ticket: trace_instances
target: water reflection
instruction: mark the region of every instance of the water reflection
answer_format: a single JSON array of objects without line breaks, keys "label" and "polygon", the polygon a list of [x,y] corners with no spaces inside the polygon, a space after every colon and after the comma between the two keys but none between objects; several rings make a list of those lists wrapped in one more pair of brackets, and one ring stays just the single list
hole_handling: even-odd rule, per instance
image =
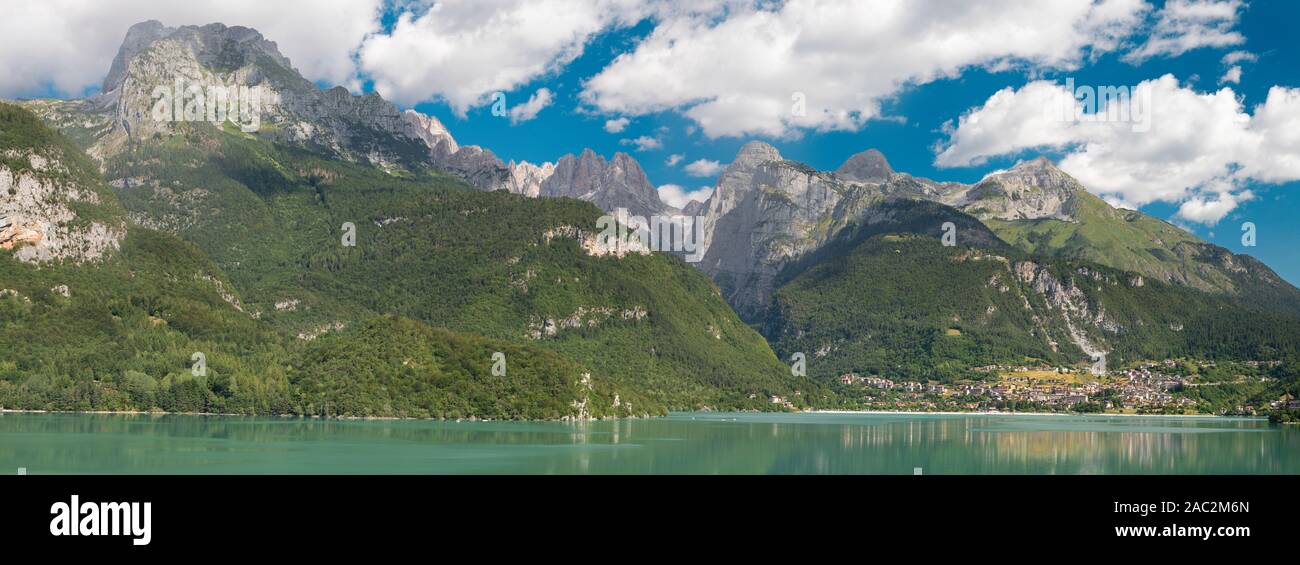
[{"label": "water reflection", "polygon": [[1292,426],[1272,426],[1261,420],[1210,418],[1177,418],[852,414],[677,414],[663,419],[573,423],[521,422],[330,421],[289,418],[0,413],[0,472],[11,473],[24,466],[32,473],[808,473],[876,473],[909,474],[918,466],[927,474],[1232,473],[1299,473],[1300,433]]}]

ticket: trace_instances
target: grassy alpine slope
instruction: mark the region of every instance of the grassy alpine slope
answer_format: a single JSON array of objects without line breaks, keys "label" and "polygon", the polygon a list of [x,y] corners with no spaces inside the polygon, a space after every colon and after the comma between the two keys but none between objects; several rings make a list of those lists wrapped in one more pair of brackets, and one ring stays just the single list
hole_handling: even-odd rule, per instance
[{"label": "grassy alpine slope", "polygon": [[1233,297],[1240,305],[1265,310],[1283,311],[1300,316],[1300,292],[1259,261],[1246,255],[1234,255],[1226,249],[1206,243],[1180,228],[1138,211],[1114,208],[1085,190],[1075,194],[1076,207],[1072,221],[1048,218],[1031,220],[1009,220],[989,219],[984,222],[1001,238],[1025,252],[1046,257],[1056,257],[1098,264],[1143,275],[1148,278]]}]

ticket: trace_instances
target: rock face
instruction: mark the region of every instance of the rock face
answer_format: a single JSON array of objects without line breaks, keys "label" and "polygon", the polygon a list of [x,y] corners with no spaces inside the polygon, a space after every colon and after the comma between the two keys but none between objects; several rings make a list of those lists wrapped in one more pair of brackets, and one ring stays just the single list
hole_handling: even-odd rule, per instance
[{"label": "rock face", "polygon": [[155,20],[151,20],[136,24],[129,28],[125,38],[102,84],[101,92],[107,94],[116,91],[124,81],[128,66],[133,58],[140,53],[150,47],[152,43],[175,32],[175,28],[170,28]]},{"label": "rock face", "polygon": [[507,181],[506,189],[512,193],[533,197],[540,197],[542,184],[555,173],[555,164],[547,162],[537,166],[527,162],[516,163],[512,161],[507,167],[509,174]]},{"label": "rock face", "polygon": [[507,188],[507,184],[510,177],[510,170],[494,153],[480,146],[463,146],[455,153],[434,159],[433,164],[437,167],[461,178],[472,185],[485,190],[494,190]]},{"label": "rock face", "polygon": [[539,166],[524,162],[505,164],[491,151],[478,146],[459,146],[448,129],[435,117],[421,114],[413,110],[406,110],[403,114],[406,126],[406,136],[418,139],[428,147],[428,156],[431,163],[436,167],[459,177],[477,187],[487,190],[504,189],[514,193],[537,197],[540,184],[554,169],[549,163]]},{"label": "rock face", "polygon": [[982,219],[1017,220],[1028,220],[1046,218],[1073,220],[1077,204],[1075,196],[1085,190],[1077,181],[1059,169],[1048,159],[1041,157],[1033,160],[1020,163],[1010,170],[990,175],[974,185],[949,192],[941,198],[944,202],[964,210]]},{"label": "rock face", "polygon": [[[376,94],[354,95],[341,86],[323,90],[301,76],[273,43],[250,28],[221,25],[167,27],[154,20],[131,26],[104,82],[102,93],[86,101],[30,105],[48,121],[63,124],[104,121],[90,136],[97,140],[87,153],[102,159],[120,152],[131,138],[173,135],[179,121],[222,122],[223,115],[249,132],[283,143],[331,153],[335,158],[372,164],[387,169],[433,166],[484,190],[504,190],[528,196],[563,196],[586,200],[609,212],[624,207],[637,216],[678,212],[662,202],[637,161],[621,152],[608,161],[589,150],[553,163],[504,162],[485,147],[459,145],[447,127],[436,118],[411,110],[402,111]],[[217,105],[217,92],[240,103]],[[163,103],[166,95],[175,103]]]},{"label": "rock face", "polygon": [[30,262],[69,260],[76,263],[99,260],[118,248],[125,233],[125,223],[119,219],[114,221],[84,220],[74,211],[74,206],[101,208],[101,195],[92,187],[80,186],[61,161],[61,156],[56,148],[37,148],[23,153],[11,151],[8,157],[21,156],[30,164],[30,168],[11,169],[8,164],[0,164],[0,249],[13,250],[15,259]]},{"label": "rock face", "polygon": [[45,238],[39,222],[30,221],[18,214],[12,214],[0,219],[0,249],[12,249],[26,245],[37,245]]},{"label": "rock face", "polygon": [[[232,121],[247,126],[279,142],[332,152],[337,158],[371,163],[382,168],[432,166],[452,174],[483,190],[504,190],[530,196],[569,196],[587,200],[608,211],[622,206],[640,215],[668,212],[639,165],[627,154],[618,154],[609,162],[589,151],[556,164],[505,163],[485,147],[459,145],[446,126],[435,117],[399,109],[376,94],[354,95],[340,86],[323,91],[301,76],[275,45],[250,28],[218,24],[169,28],[154,20],[131,26],[104,82],[101,94],[83,103],[37,108],[49,121],[68,121],[59,111],[69,110],[111,115],[109,129],[94,135],[100,140],[87,152],[101,158],[121,150],[129,139],[172,133],[175,121],[220,121],[207,107],[217,100],[211,92],[234,93],[242,104]],[[167,119],[154,116],[162,97],[155,95],[160,88],[175,98],[179,88],[181,104],[161,104]],[[189,112],[197,91],[207,97],[197,102],[197,113]],[[237,97],[247,90],[250,101]]]},{"label": "rock face", "polygon": [[122,150],[130,139],[173,135],[178,122],[202,121],[226,126],[239,125],[243,130],[278,142],[330,153],[336,158],[372,164],[384,168],[433,166],[449,172],[483,189],[508,188],[510,170],[492,152],[476,146],[460,146],[439,119],[410,110],[402,111],[375,93],[354,95],[341,86],[323,90],[301,76],[273,43],[251,28],[215,24],[171,28],[153,20],[131,26],[104,82],[102,92],[89,100],[31,107],[52,123],[68,122],[72,116],[92,121],[99,115],[109,116],[105,130],[92,133],[97,140],[87,153],[101,159]]},{"label": "rock face", "polygon": [[95,156],[111,155],[132,138],[172,134],[178,122],[203,122],[238,125],[246,132],[270,137],[277,141],[331,152],[340,158],[385,166],[427,160],[431,141],[451,138],[436,120],[415,118],[373,93],[355,96],[340,86],[323,91],[301,76],[278,50],[276,45],[251,28],[218,24],[169,28],[153,20],[131,26],[104,82],[102,93],[91,99],[89,107],[112,114],[112,128],[89,152]]},{"label": "rock face", "polygon": [[436,161],[456,153],[460,148],[447,128],[435,117],[422,114],[409,109],[402,113],[405,134],[410,137],[419,139],[425,143]]},{"label": "rock face", "polygon": [[712,276],[722,289],[725,298],[747,319],[761,312],[771,297],[774,277],[789,263],[819,248],[850,222],[860,219],[871,205],[886,198],[932,198],[941,191],[940,186],[930,181],[892,172],[883,155],[873,150],[854,155],[834,173],[819,172],[801,163],[785,160],[772,145],[755,141],[746,144],[720,177],[714,192],[703,205],[704,225],[704,257],[698,266]]},{"label": "rock face", "polygon": [[638,162],[626,153],[618,152],[610,161],[590,150],[586,149],[579,156],[565,155],[555,164],[554,169],[540,184],[539,190],[540,196],[557,197],[569,197],[591,202],[603,210],[611,212],[619,208],[626,208],[631,215],[644,216],[674,214],[678,211],[663,203]]},{"label": "rock face", "polygon": [[870,149],[852,156],[835,170],[835,174],[843,179],[869,182],[883,182],[888,181],[894,172],[881,152],[875,149]]},{"label": "rock face", "polygon": [[833,175],[818,172],[796,163],[785,161],[774,147],[762,142],[750,142],[743,146],[736,157],[719,178],[715,190],[704,206],[704,255],[699,267],[712,276],[722,289],[724,297],[745,317],[754,314],[770,297],[772,280],[784,262],[815,248],[824,241],[827,234],[817,228],[822,219],[832,215],[843,198],[844,189]]},{"label": "rock face", "polygon": [[[1047,314],[1034,316],[1034,320],[1042,326],[1051,313],[1057,314],[1067,338],[1091,359],[1103,359],[1108,352],[1095,336],[1105,333],[1117,334],[1122,328],[1107,319],[1104,307],[1092,308],[1088,295],[1072,280],[1062,281],[1041,265],[1031,261],[1021,261],[1014,265],[1015,276],[1042,297],[1048,310]],[[1085,268],[1079,274],[1087,278],[1092,274]],[[1096,272],[1096,278],[1101,278],[1100,274]],[[1045,328],[1043,334],[1050,334]]]}]

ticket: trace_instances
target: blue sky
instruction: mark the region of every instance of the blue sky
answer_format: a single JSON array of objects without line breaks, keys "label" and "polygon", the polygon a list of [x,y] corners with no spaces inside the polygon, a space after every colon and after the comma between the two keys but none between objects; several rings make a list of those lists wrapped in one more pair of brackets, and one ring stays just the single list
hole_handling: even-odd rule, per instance
[{"label": "blue sky", "polygon": [[[1300,61],[1288,25],[1300,19],[1300,3],[1283,0],[985,0],[978,2],[946,0],[455,0],[228,0],[184,3],[144,0],[121,4],[73,0],[16,4],[12,16],[1,19],[0,96],[81,96],[95,92],[129,24],[155,18],[169,25],[220,23],[253,27],[275,42],[303,74],[325,87],[341,83],[356,92],[377,90],[391,101],[439,117],[460,143],[486,146],[505,160],[550,161],[588,147],[608,157],[620,150],[636,156],[653,183],[695,189],[712,186],[717,175],[693,176],[685,165],[701,160],[727,164],[745,141],[763,138],[790,158],[826,171],[867,147],[881,149],[896,170],[940,180],[971,182],[1026,157],[1047,154],[1103,197],[1172,221],[1217,244],[1261,258],[1293,283],[1300,282],[1300,208],[1294,194],[1300,170],[1300,100]],[[1130,133],[1128,123],[1091,128],[1043,121],[1036,110],[1066,77],[1082,85],[1153,85],[1155,114],[1150,134]],[[551,102],[514,120],[491,115],[491,94],[502,91],[515,110],[544,90]],[[807,95],[808,116],[793,118],[788,107],[792,91]],[[1239,228],[1247,220],[1256,223],[1258,247],[1242,248]],[[623,131],[607,131],[608,120],[627,119]],[[631,139],[655,139],[656,147],[638,148]],[[1233,66],[1241,68],[1236,82],[1222,79]]]}]

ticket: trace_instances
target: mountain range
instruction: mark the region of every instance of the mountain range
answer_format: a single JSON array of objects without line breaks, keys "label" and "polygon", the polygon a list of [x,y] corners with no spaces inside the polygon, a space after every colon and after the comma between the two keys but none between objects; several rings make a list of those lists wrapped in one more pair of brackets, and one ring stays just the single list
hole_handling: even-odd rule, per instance
[{"label": "mountain range", "polygon": [[[25,100],[3,108],[0,136],[0,230],[5,356],[0,358],[0,406],[434,417],[591,417],[654,414],[673,409],[833,406],[838,400],[827,379],[849,371],[951,381],[989,363],[1114,364],[1145,358],[1278,359],[1295,355],[1300,339],[1300,293],[1260,261],[1215,246],[1146,213],[1111,207],[1045,158],[1029,160],[970,184],[934,181],[895,171],[878,150],[862,151],[828,173],[788,159],[761,140],[745,144],[719,177],[710,198],[680,210],[664,203],[636,159],[622,152],[608,159],[588,149],[546,163],[504,162],[486,148],[460,145],[437,118],[398,108],[378,95],[317,88],[254,29],[216,24],[171,28],[152,21],[131,26],[98,94],[81,100]],[[620,208],[641,216],[687,214],[702,224],[701,261],[692,265],[668,253],[610,253],[595,241],[599,217]],[[258,127],[212,118],[194,93],[249,92]],[[160,90],[181,99],[170,119],[158,119]],[[784,363],[796,354],[807,355],[807,379]],[[35,333],[44,346],[19,355],[17,347]],[[205,353],[207,373],[194,376],[193,353]],[[505,376],[492,372],[498,351],[507,359]]]}]

